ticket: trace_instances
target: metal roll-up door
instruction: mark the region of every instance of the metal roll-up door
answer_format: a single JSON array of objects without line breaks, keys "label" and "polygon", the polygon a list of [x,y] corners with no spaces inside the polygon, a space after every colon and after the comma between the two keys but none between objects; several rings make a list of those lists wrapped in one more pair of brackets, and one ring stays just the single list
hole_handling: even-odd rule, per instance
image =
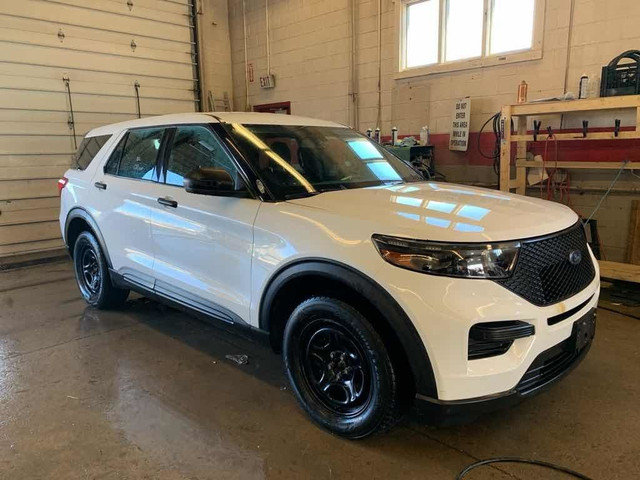
[{"label": "metal roll-up door", "polygon": [[[190,0],[21,0],[2,2],[0,9],[0,258],[26,253],[54,250],[62,247],[58,223],[59,200],[56,185],[57,180],[69,166],[73,153],[87,131],[101,125],[153,115],[198,110],[198,96],[195,35],[192,27],[193,9]],[[70,109],[73,105],[73,124]]]}]

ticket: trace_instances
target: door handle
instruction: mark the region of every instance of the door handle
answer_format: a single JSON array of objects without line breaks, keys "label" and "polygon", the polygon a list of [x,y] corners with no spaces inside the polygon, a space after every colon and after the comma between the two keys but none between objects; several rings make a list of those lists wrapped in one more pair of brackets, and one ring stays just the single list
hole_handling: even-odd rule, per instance
[{"label": "door handle", "polygon": [[158,198],[157,201],[160,204],[174,208],[178,207],[178,202],[172,199],[165,197],[163,198]]},{"label": "door handle", "polygon": [[107,184],[102,182],[95,182],[94,185],[97,188],[102,190],[106,190],[107,186]]}]

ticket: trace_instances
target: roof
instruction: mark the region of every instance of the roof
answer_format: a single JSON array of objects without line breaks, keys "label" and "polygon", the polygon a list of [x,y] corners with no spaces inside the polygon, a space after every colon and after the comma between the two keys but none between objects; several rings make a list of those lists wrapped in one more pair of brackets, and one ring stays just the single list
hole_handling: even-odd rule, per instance
[{"label": "roof", "polygon": [[96,128],[87,133],[88,137],[112,134],[131,128],[181,124],[206,123],[217,123],[221,121],[225,123],[256,124],[318,126],[348,128],[344,125],[329,121],[300,116],[250,112],[205,112],[203,113],[185,113],[148,117],[108,125]]}]

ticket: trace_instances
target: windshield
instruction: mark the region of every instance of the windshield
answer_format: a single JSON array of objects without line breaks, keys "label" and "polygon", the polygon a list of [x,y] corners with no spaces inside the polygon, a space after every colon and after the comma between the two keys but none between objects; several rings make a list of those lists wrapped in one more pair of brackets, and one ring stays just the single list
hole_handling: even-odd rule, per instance
[{"label": "windshield", "polygon": [[225,124],[226,129],[248,162],[252,164],[269,190],[280,200],[315,194],[323,191],[358,188],[424,180],[419,173],[367,137],[347,128],[334,127],[270,125]]}]

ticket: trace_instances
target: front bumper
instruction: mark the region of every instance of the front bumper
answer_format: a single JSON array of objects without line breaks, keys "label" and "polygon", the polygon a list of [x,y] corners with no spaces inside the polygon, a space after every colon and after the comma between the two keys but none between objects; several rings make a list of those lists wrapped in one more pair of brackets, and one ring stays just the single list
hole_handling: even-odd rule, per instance
[{"label": "front bumper", "polygon": [[568,374],[572,370],[582,361],[590,349],[595,332],[596,316],[596,309],[592,308],[578,320],[574,321],[571,336],[556,346],[552,347],[538,355],[514,389],[494,395],[464,400],[444,401],[431,398],[418,394],[416,398],[416,404],[419,414],[424,415],[432,425],[452,425],[470,422],[483,415],[515,405],[544,391]]},{"label": "front bumper", "polygon": [[[596,270],[592,282],[576,295],[555,304],[541,307],[534,305],[495,282],[488,280],[441,277],[403,270],[389,264],[382,265],[375,278],[385,280],[384,285],[412,321],[428,353],[436,385],[437,396],[427,392],[416,392],[431,397],[440,402],[453,402],[492,397],[514,390],[536,359],[544,352],[560,344],[571,336],[574,322],[597,306],[600,284],[597,260],[591,255]],[[518,321],[533,325],[536,334],[515,340],[506,353],[486,358],[470,359],[468,349],[470,329],[479,322]],[[557,322],[550,320],[559,318]]]}]

